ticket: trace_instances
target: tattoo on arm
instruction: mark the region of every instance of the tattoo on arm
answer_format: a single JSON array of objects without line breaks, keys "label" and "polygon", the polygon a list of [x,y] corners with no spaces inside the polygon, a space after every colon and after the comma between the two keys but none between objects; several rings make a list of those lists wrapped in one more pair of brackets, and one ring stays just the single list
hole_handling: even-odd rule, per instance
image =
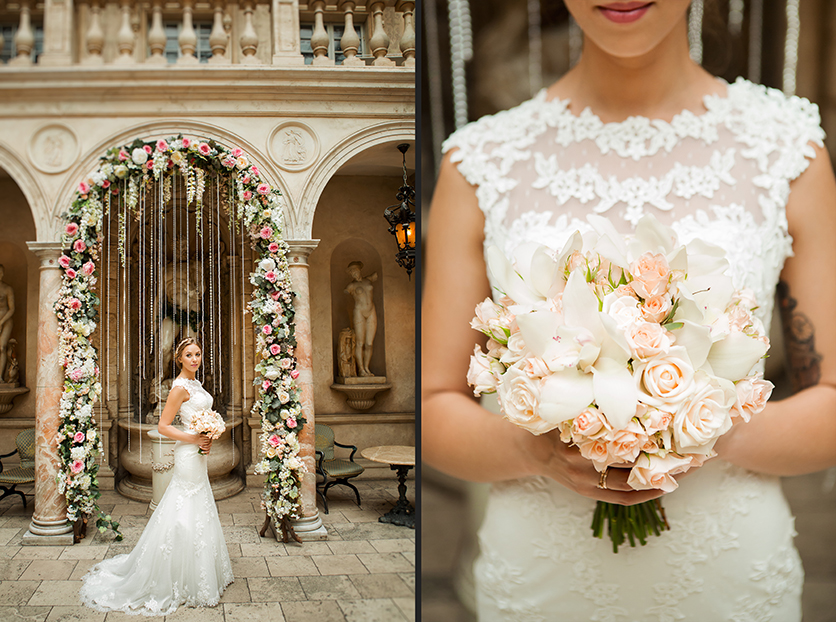
[{"label": "tattoo on arm", "polygon": [[815,349],[815,334],[813,324],[807,316],[797,310],[798,302],[790,295],[788,283],[780,280],[777,287],[778,300],[780,311],[790,379],[794,390],[796,392],[819,383],[821,376],[820,364],[822,357]]}]

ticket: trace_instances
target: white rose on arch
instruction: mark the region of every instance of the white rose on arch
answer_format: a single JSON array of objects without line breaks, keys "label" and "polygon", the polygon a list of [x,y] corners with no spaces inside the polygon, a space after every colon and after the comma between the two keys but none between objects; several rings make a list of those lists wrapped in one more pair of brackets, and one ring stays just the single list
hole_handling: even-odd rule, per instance
[{"label": "white rose on arch", "polygon": [[148,159],[148,154],[143,148],[137,148],[132,151],[131,158],[134,163],[138,165],[142,165],[146,163]]}]

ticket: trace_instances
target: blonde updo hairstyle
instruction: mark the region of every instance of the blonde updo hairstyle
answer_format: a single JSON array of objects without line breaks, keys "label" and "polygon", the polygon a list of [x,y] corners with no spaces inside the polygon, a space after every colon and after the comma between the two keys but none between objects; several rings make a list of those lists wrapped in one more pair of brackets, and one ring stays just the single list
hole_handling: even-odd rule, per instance
[{"label": "blonde updo hairstyle", "polygon": [[198,347],[202,353],[202,348],[198,341],[195,338],[189,337],[182,340],[177,346],[174,356],[174,360],[178,368],[182,368],[182,364],[180,360],[185,350],[189,346],[194,345]]}]

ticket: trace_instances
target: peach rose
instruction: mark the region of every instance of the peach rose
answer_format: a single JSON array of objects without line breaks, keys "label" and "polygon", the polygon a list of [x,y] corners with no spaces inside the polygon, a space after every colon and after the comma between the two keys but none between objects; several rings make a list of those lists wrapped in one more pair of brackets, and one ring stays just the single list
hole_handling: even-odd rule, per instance
[{"label": "peach rose", "polygon": [[708,453],[718,438],[731,428],[732,423],[729,411],[734,402],[734,395],[730,395],[732,391],[726,391],[723,387],[713,383],[706,375],[702,374],[694,393],[674,412],[673,433],[675,447],[682,453]]},{"label": "peach rose", "polygon": [[610,455],[607,442],[603,440],[597,440],[589,439],[578,444],[578,449],[583,457],[593,462],[593,466],[600,472],[616,461],[613,456]]},{"label": "peach rose", "polygon": [[558,426],[542,420],[537,411],[540,395],[539,382],[535,379],[530,378],[521,370],[514,368],[509,368],[501,377],[497,387],[503,413],[506,419],[536,435],[543,434]]},{"label": "peach rose", "polygon": [[647,322],[639,322],[629,327],[625,335],[635,357],[641,359],[647,359],[657,355],[668,352],[672,346],[674,341],[673,337],[667,330],[657,323]]},{"label": "peach rose", "polygon": [[470,360],[470,365],[467,374],[467,382],[473,389],[474,396],[478,396],[495,392],[497,388],[497,380],[492,370],[491,359],[482,352],[481,348],[477,345]]},{"label": "peach rose", "polygon": [[647,252],[640,256],[630,267],[630,271],[633,276],[632,287],[638,296],[645,299],[665,293],[671,276],[670,268],[664,255]]},{"label": "peach rose", "polygon": [[608,447],[609,454],[615,461],[623,463],[629,463],[634,461],[648,439],[639,424],[632,420],[625,429],[614,431],[608,435],[609,442]]},{"label": "peach rose", "polygon": [[652,296],[646,299],[641,307],[642,315],[646,321],[659,323],[670,313],[672,306],[671,297],[667,293],[662,295]]},{"label": "peach rose", "polygon": [[655,455],[641,454],[638,458],[636,464],[631,470],[627,483],[635,490],[657,489],[669,493],[676,489],[678,485],[672,474],[683,472],[691,465],[691,459],[687,457],[681,457],[669,452],[664,458]]},{"label": "peach rose", "polygon": [[526,353],[526,345],[522,337],[521,333],[518,331],[512,333],[508,338],[505,351],[500,359],[502,363],[510,366],[523,359]]},{"label": "peach rose", "polygon": [[551,373],[545,361],[541,358],[536,356],[530,355],[521,361],[517,366],[521,369],[528,375],[533,378],[539,378],[544,377]]},{"label": "peach rose", "polygon": [[666,410],[673,411],[694,389],[694,371],[687,356],[687,351],[683,347],[675,346],[666,353],[658,355],[646,361],[633,362],[634,374],[639,392],[639,400],[646,404]]},{"label": "peach rose", "polygon": [[484,333],[498,342],[504,345],[507,341],[510,334],[513,318],[504,307],[496,304],[490,298],[486,298],[485,300],[477,305],[475,311],[475,316],[471,322],[471,327],[476,330]]},{"label": "peach rose", "polygon": [[740,417],[747,422],[750,420],[751,416],[760,412],[764,409],[774,387],[771,382],[763,380],[759,374],[751,378],[745,378],[735,384],[737,400],[731,411],[732,416]]},{"label": "peach rose", "polygon": [[753,324],[753,317],[751,311],[740,305],[734,305],[728,312],[728,319],[729,329],[734,331],[743,332],[745,329]]},{"label": "peach rose", "polygon": [[644,426],[645,430],[647,434],[653,434],[659,431],[665,430],[670,426],[673,416],[670,412],[665,411],[652,407],[648,407],[645,414],[640,417]]},{"label": "peach rose", "polygon": [[573,439],[576,443],[584,438],[590,439],[603,430],[606,431],[604,418],[596,408],[590,407],[578,415],[573,421]]}]

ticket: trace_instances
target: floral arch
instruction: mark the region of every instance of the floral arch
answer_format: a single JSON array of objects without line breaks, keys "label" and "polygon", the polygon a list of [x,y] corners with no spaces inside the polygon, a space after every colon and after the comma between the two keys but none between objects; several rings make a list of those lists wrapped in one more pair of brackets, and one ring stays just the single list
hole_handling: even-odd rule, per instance
[{"label": "floral arch", "polygon": [[286,538],[292,534],[291,519],[301,518],[301,475],[305,468],[299,454],[298,434],[305,423],[299,399],[296,370],[293,295],[286,256],[288,248],[282,236],[284,200],[279,191],[269,185],[241,148],[228,148],[213,140],[181,135],[147,142],[139,139],[121,147],[111,148],[101,157],[95,171],[79,183],[70,207],[63,216],[65,224],[61,240],[65,249],[59,260],[62,270],[62,283],[55,309],[59,321],[61,361],[65,371],[57,440],[60,463],[58,474],[59,491],[66,496],[68,520],[83,528],[88,516],[96,514],[99,530],[114,529],[119,540],[118,524],[98,508],[97,456],[102,452],[102,439],[96,428],[92,410],[102,395],[99,356],[92,337],[98,325],[101,287],[97,287],[103,236],[103,221],[117,210],[119,253],[124,267],[128,219],[146,209],[145,192],[154,186],[159,200],[148,204],[159,211],[170,204],[178,175],[186,190],[180,201],[195,209],[197,228],[201,226],[201,210],[207,182],[215,186],[219,206],[222,201],[229,222],[240,228],[242,239],[246,235],[258,263],[248,277],[253,289],[248,306],[256,332],[255,379],[257,394],[252,412],[261,416],[261,459],[255,471],[266,476],[262,505]]}]

